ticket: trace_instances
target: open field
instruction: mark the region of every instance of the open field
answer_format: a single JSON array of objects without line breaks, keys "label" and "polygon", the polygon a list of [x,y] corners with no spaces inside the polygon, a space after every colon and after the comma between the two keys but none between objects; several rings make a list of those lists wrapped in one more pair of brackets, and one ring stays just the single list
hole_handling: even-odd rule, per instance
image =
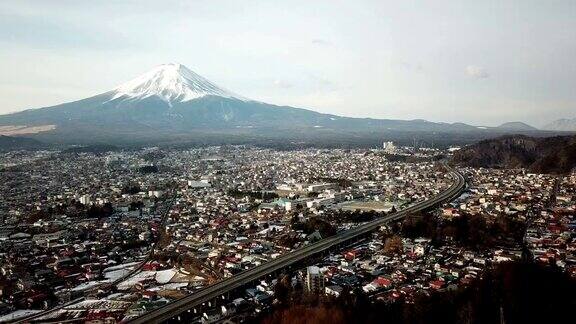
[{"label": "open field", "polygon": [[52,130],[56,129],[56,125],[42,125],[36,126],[14,125],[10,125],[6,126],[0,126],[0,135],[10,136],[19,135],[35,134]]}]

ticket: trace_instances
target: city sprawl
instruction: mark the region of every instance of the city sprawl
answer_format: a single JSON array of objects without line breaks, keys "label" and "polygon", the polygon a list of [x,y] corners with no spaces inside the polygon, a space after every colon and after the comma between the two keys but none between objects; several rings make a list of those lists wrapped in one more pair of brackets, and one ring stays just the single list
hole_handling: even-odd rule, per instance
[{"label": "city sprawl", "polygon": [[[129,321],[220,281],[311,244],[391,214],[442,193],[453,183],[442,160],[454,150],[403,148],[387,143],[384,149],[326,149],[278,150],[239,146],[224,146],[193,149],[150,149],[94,152],[74,151],[14,151],[0,154],[0,322],[28,318],[32,321]],[[576,277],[576,172],[563,176],[531,173],[524,169],[492,169],[463,167],[458,169],[467,179],[467,188],[457,199],[389,223],[350,244],[310,259],[307,263],[261,279],[214,302],[188,311],[182,321],[210,323],[227,320],[238,322],[255,317],[297,295],[313,295],[331,299],[354,291],[375,301],[412,303],[416,297],[465,287],[495,265],[523,259],[554,266]]]}]

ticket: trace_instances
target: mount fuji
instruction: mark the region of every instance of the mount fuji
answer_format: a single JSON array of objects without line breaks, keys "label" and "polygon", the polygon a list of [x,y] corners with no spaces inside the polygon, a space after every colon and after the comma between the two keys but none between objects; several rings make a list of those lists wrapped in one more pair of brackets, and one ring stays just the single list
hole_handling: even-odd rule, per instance
[{"label": "mount fuji", "polygon": [[2,129],[17,129],[21,135],[28,129],[35,130],[26,135],[50,142],[74,144],[110,142],[118,143],[171,141],[184,139],[209,137],[216,138],[247,136],[262,138],[304,137],[315,138],[332,134],[357,134],[401,132],[447,132],[480,131],[477,127],[459,123],[436,123],[423,120],[398,120],[342,117],[299,108],[273,105],[249,99],[218,86],[180,64],[165,64],[156,67],[142,75],[121,85],[110,91],[77,101],[0,116],[0,135]]},{"label": "mount fuji", "polygon": [[180,64],[163,64],[136,78],[121,85],[112,91],[114,94],[112,100],[120,98],[126,100],[140,100],[151,97],[157,97],[165,101],[170,105],[174,102],[184,102],[208,96],[215,96],[225,98],[247,101],[248,100],[216,85]]},{"label": "mount fuji", "polygon": [[18,128],[22,134],[24,128],[44,131],[36,133],[32,136],[60,142],[120,141],[135,138],[149,140],[190,134],[222,132],[229,133],[246,132],[251,129],[272,128],[312,127],[325,124],[340,117],[295,108],[276,106],[248,99],[218,86],[180,64],[165,64],[156,67],[140,76],[121,85],[110,91],[91,97],[77,101],[0,116],[0,130],[4,127]]}]

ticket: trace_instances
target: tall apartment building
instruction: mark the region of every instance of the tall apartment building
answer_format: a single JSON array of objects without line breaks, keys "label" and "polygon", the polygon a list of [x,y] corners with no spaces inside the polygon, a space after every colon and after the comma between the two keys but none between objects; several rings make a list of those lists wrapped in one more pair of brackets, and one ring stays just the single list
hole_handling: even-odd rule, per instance
[{"label": "tall apartment building", "polygon": [[324,278],[322,273],[319,267],[315,266],[309,266],[307,269],[306,283],[306,287],[309,292],[318,293],[324,293]]}]

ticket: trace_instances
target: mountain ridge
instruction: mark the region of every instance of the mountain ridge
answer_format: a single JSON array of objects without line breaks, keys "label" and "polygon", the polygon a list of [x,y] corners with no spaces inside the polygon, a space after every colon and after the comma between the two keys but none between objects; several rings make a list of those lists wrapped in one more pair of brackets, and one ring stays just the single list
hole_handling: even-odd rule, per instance
[{"label": "mountain ridge", "polygon": [[462,123],[439,123],[422,120],[403,120],[343,117],[301,108],[275,105],[248,99],[218,86],[179,64],[163,64],[109,91],[87,98],[53,106],[27,110],[7,115],[0,115],[0,126],[34,126],[53,125],[49,130],[31,135],[44,141],[74,144],[98,141],[128,142],[132,140],[179,139],[211,135],[217,133],[231,135],[237,134],[261,138],[281,137],[308,138],[338,134],[342,136],[363,136],[382,137],[383,133],[400,132],[450,133],[498,131],[506,132],[510,131],[491,128],[487,130]]},{"label": "mountain ridge", "polygon": [[554,121],[545,125],[543,129],[547,130],[560,131],[569,131],[573,132],[576,131],[576,118],[562,118]]},{"label": "mountain ridge", "polygon": [[538,129],[534,127],[523,122],[515,121],[513,122],[506,122],[496,127],[496,128],[501,129],[511,130],[518,131],[527,130],[529,131],[538,130]]}]

